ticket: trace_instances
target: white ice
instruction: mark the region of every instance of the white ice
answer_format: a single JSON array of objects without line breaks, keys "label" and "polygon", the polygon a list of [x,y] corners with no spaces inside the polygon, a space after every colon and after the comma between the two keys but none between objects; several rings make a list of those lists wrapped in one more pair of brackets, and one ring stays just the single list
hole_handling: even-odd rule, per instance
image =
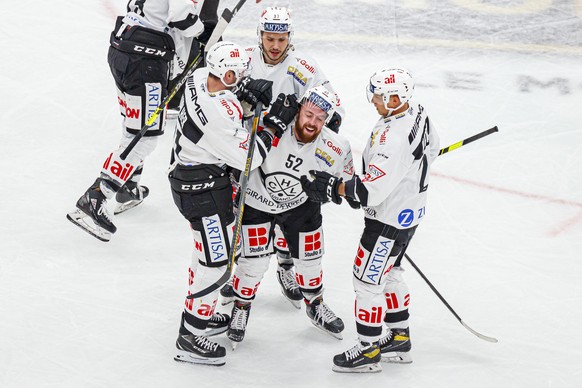
[{"label": "white ice", "polygon": [[[499,339],[497,344],[486,343],[465,330],[407,263],[406,278],[412,291],[411,326],[414,362],[410,365],[385,365],[382,374],[347,375],[331,372],[332,356],[354,345],[355,338],[351,268],[363,222],[362,213],[343,206],[325,205],[326,255],[324,259],[325,300],[346,323],[343,342],[321,333],[280,295],[272,262],[253,307],[245,342],[227,356],[227,364],[220,368],[177,363],[172,359],[186,287],[192,246],[190,230],[172,202],[166,175],[172,139],[171,127],[146,163],[143,181],[152,191],[142,206],[116,218],[118,231],[109,243],[101,243],[64,219],[77,199],[94,180],[106,155],[119,144],[120,122],[113,82],[105,59],[114,16],[124,12],[125,0],[46,1],[3,1],[0,11],[0,107],[0,354],[0,387],[355,387],[582,387],[582,174],[582,70],[581,1],[398,1],[291,1],[296,23],[295,43],[317,59],[338,90],[348,113],[341,130],[354,147],[356,166],[377,114],[364,98],[367,78],[379,67],[399,64],[408,67],[417,79],[416,99],[423,103],[438,126],[443,147],[497,124],[499,132],[437,159],[430,181],[428,213],[407,251],[465,322],[476,330]],[[259,5],[249,0],[224,36],[245,44],[255,43],[255,24],[262,6],[290,4],[265,0]],[[227,346],[225,336],[216,339]]]}]

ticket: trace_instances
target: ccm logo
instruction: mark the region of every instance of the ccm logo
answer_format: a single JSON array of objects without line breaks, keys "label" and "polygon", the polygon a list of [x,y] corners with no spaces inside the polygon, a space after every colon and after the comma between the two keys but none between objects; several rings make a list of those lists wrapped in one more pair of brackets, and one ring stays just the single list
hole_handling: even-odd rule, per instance
[{"label": "ccm logo", "polygon": [[162,51],[160,50],[142,46],[136,45],[134,47],[134,51],[162,57],[166,54],[166,51]]},{"label": "ccm logo", "polygon": [[185,184],[181,185],[181,189],[184,191],[194,191],[211,188],[214,186],[215,182],[213,180],[212,182],[208,182],[197,184]]}]

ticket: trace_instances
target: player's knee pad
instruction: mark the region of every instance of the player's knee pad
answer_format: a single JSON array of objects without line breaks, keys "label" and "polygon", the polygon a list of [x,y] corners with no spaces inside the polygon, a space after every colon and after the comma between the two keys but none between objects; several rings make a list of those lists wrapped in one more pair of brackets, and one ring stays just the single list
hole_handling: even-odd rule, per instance
[{"label": "player's knee pad", "polygon": [[356,256],[354,260],[353,271],[354,277],[365,283],[374,284],[383,284],[386,280],[388,274],[396,262],[398,256],[393,255],[393,251],[396,241],[382,236],[378,236],[374,246],[370,252],[360,242]]},{"label": "player's knee pad", "polygon": [[[139,140],[129,154],[134,154],[143,161],[155,150],[159,141],[159,137],[143,137]],[[120,140],[120,149],[121,147],[123,152],[127,147],[135,137],[133,134],[124,133]]]},{"label": "player's knee pad", "polygon": [[322,258],[320,257],[312,260],[308,260],[294,259],[296,278],[297,283],[306,299],[311,300],[321,294],[323,289],[322,270]]},{"label": "player's knee pad", "polygon": [[271,222],[263,222],[265,223],[248,224],[242,225],[242,256],[249,257],[254,257],[269,256],[274,252],[273,243],[272,225]]},{"label": "player's knee pad", "polygon": [[356,326],[358,334],[362,340],[369,342],[377,341],[382,332],[382,322],[385,316],[385,301],[383,293],[383,286],[364,282],[354,277],[353,279],[355,294],[356,292],[355,311]]},{"label": "player's knee pad", "polygon": [[410,316],[408,310],[410,303],[410,296],[409,289],[403,278],[404,269],[395,266],[389,273],[384,288],[384,294],[386,302],[386,310],[385,321],[389,326],[402,328],[408,326],[406,322]]},{"label": "player's knee pad", "polygon": [[[208,294],[197,298],[185,300],[185,311],[194,318],[188,320],[193,327],[202,328],[206,327],[198,321],[208,321],[214,312],[217,302],[219,290],[216,290]],[[224,268],[210,267],[203,265],[198,265],[195,270],[190,269],[189,278],[189,289],[188,296],[206,288],[218,280],[224,272]]]},{"label": "player's knee pad", "polygon": [[113,191],[118,191],[138,168],[142,160],[138,155],[132,152],[131,151],[124,161],[120,156],[125,148],[125,146],[111,153],[104,162],[101,172],[101,177],[113,183],[111,184]]},{"label": "player's knee pad", "polygon": [[242,256],[238,260],[237,266],[233,278],[233,289],[237,299],[246,300],[251,300],[255,297],[257,290],[264,275],[268,268],[270,259],[270,256],[254,257],[250,258]]},{"label": "player's knee pad", "polygon": [[[298,254],[297,258],[300,260],[312,260],[321,259],[324,253],[324,246],[323,229],[320,225],[317,229],[311,231],[303,232],[298,232]],[[289,241],[289,244],[293,244],[294,242]],[[294,257],[295,255],[291,252]]]},{"label": "player's knee pad", "polygon": [[234,220],[227,224],[227,220],[221,219],[217,214],[207,217],[203,217],[198,221],[191,222],[194,243],[193,260],[198,260],[203,266],[214,267],[223,267],[230,259],[230,253],[231,243],[233,236],[233,230]]}]

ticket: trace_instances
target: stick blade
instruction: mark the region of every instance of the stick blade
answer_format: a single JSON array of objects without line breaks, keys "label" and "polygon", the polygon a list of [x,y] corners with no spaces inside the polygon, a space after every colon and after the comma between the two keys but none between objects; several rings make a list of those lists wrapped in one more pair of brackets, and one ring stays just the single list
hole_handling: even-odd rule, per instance
[{"label": "stick blade", "polygon": [[479,338],[485,341],[493,343],[497,343],[498,341],[499,340],[493,337],[486,336],[476,331],[469,326],[464,322],[461,320],[460,319],[460,323],[469,331]]}]

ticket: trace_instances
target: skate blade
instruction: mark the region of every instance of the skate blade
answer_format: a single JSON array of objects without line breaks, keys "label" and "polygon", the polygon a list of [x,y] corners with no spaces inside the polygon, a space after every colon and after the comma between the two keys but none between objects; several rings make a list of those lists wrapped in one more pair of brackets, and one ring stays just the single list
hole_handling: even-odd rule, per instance
[{"label": "skate blade", "polygon": [[111,233],[102,228],[94,223],[90,217],[79,209],[74,211],[67,214],[67,219],[88,233],[101,241],[108,242],[111,238]]},{"label": "skate blade", "polygon": [[132,200],[127,202],[121,203],[119,203],[116,207],[114,211],[114,215],[117,215],[133,208],[137,206],[143,202],[143,199],[139,200]]},{"label": "skate blade", "polygon": [[228,330],[228,326],[224,326],[224,327],[209,329],[206,330],[204,336],[209,337],[218,335],[223,333],[227,331]]},{"label": "skate blade", "polygon": [[334,338],[338,339],[339,340],[343,340],[343,336],[342,336],[341,332],[337,333],[334,333],[327,330],[318,324],[312,321],[311,322],[312,324],[321,331],[329,335]]},{"label": "skate blade", "polygon": [[332,371],[340,373],[377,373],[382,371],[382,367],[379,363],[375,363],[373,364],[369,364],[357,367],[350,368],[342,367],[333,364]]},{"label": "skate blade", "polygon": [[281,288],[281,292],[285,299],[291,303],[294,307],[300,310],[301,310],[301,305],[303,300],[293,300],[287,297],[287,296],[283,290]]},{"label": "skate blade", "polygon": [[410,353],[408,352],[388,352],[382,354],[381,362],[386,363],[408,364],[412,363],[412,359]]},{"label": "skate blade", "polygon": [[177,349],[177,354],[174,358],[175,361],[184,362],[195,364],[207,365],[216,366],[221,366],[225,365],[225,357],[213,358],[209,358],[201,357],[189,352],[183,351]]},{"label": "skate blade", "polygon": [[231,347],[233,351],[234,351],[240,342],[235,341],[231,340],[230,339],[231,345]]}]

